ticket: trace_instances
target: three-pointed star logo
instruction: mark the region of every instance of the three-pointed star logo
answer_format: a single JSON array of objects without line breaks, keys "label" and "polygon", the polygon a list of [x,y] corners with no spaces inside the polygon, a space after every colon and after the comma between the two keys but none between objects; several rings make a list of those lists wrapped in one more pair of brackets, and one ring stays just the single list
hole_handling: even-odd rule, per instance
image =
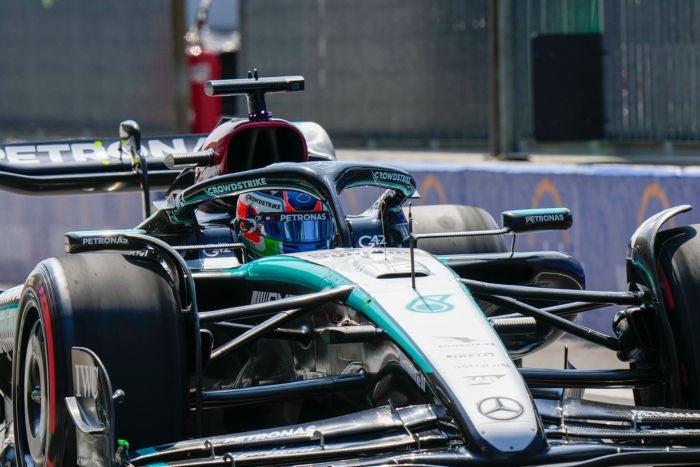
[{"label": "three-pointed star logo", "polygon": [[511,420],[520,416],[524,410],[522,405],[518,402],[512,399],[504,397],[493,397],[482,400],[477,407],[480,413],[489,418],[496,420]]},{"label": "three-pointed star logo", "polygon": [[444,295],[423,295],[419,296],[407,304],[406,308],[410,311],[422,313],[440,313],[450,311],[454,309],[454,305],[449,302],[450,294],[446,294]]}]

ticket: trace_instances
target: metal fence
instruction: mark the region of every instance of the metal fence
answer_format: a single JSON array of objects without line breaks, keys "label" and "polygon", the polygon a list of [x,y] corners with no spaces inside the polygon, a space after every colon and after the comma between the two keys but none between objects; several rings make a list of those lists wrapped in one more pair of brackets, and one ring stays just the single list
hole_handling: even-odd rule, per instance
[{"label": "metal fence", "polygon": [[511,31],[513,44],[512,48],[513,80],[514,93],[513,110],[513,122],[515,137],[520,140],[531,139],[533,134],[533,109],[531,41],[535,36],[543,34],[577,34],[602,32],[602,0],[511,0],[509,6],[512,10],[511,18],[512,22],[503,26]]},{"label": "metal fence", "polygon": [[242,2],[241,22],[243,42],[239,70],[258,68],[264,75],[303,74],[308,82],[303,96],[270,97],[272,112],[291,119],[312,119],[322,124],[336,140],[355,138],[366,140],[382,138],[403,144],[413,141],[422,145],[439,140],[486,140],[488,136],[488,48],[486,16],[486,1],[424,0],[268,0]]},{"label": "metal fence", "polygon": [[171,0],[155,0],[126,2],[119,0],[3,0],[0,4],[0,54],[3,58],[3,67],[0,76],[0,139],[8,132],[17,132],[31,137],[34,133],[56,129],[93,135],[97,132],[116,133],[118,122],[127,118],[137,119],[145,130],[156,132],[174,131],[176,127],[176,98],[185,83],[177,82],[174,55],[173,13]]},{"label": "metal fence", "polygon": [[612,139],[672,140],[700,140],[700,39],[697,31],[700,27],[700,3],[695,0],[621,0],[605,2],[605,34],[608,70],[606,74],[607,102],[607,136]]},{"label": "metal fence", "polygon": [[[305,95],[269,97],[272,112],[290,119],[312,119],[324,125],[339,144],[354,142],[411,145],[478,144],[485,148],[489,133],[491,39],[507,37],[511,42],[504,64],[512,69],[509,104],[513,140],[525,145],[533,141],[533,116],[531,39],[538,34],[602,33],[604,42],[603,72],[605,139],[615,141],[700,141],[700,2],[693,0],[242,0],[240,6],[243,43],[238,70],[256,67],[265,75],[300,73],[308,79]],[[177,16],[185,0],[156,0],[127,2],[116,0],[5,0],[0,3],[0,50],[4,64],[0,79],[0,138],[6,136],[9,128],[38,133],[55,128],[67,128],[72,135],[113,133],[117,122],[126,118],[136,118],[147,131],[166,132],[182,128],[187,87],[184,81],[184,55],[178,44],[185,20]],[[491,8],[508,9],[507,22],[489,24]]]},{"label": "metal fence", "polygon": [[516,40],[515,66],[517,70],[517,125],[519,138],[529,138],[532,134],[532,122],[530,40],[535,34],[554,34],[602,33],[605,48],[603,84],[605,96],[605,139],[628,141],[700,140],[700,40],[697,32],[700,27],[700,2],[692,0],[528,0],[514,2],[513,28]]},{"label": "metal fence", "polygon": [[453,139],[484,142],[488,139],[489,87],[489,8],[507,8],[509,21],[498,26],[507,30],[506,38],[511,41],[508,57],[512,71],[512,117],[513,139],[525,145],[533,139],[533,113],[531,39],[538,34],[602,33],[604,42],[603,79],[606,139],[618,141],[700,140],[700,45],[697,31],[700,26],[700,3],[695,0],[416,0],[409,2],[398,0],[243,0],[242,5],[243,46],[241,68],[258,67],[266,74],[303,73],[309,82],[304,97],[280,97],[273,106],[281,115],[319,120],[335,137],[354,136],[365,138],[411,138],[424,143]]}]

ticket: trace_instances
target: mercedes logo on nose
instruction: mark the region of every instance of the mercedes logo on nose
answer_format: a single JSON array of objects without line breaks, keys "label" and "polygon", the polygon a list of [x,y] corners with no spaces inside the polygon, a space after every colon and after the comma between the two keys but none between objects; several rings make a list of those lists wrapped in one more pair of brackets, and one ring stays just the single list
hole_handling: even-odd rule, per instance
[{"label": "mercedes logo on nose", "polygon": [[485,416],[495,420],[511,420],[516,418],[522,414],[524,409],[520,403],[512,399],[504,397],[492,397],[483,400],[479,403],[478,408],[479,412]]}]

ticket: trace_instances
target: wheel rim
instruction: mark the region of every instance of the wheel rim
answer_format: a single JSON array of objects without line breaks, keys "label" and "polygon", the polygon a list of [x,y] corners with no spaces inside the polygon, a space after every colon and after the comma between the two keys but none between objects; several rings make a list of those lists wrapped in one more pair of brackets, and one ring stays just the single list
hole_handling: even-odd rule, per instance
[{"label": "wheel rim", "polygon": [[22,393],[24,409],[24,433],[26,437],[27,445],[31,457],[35,464],[41,464],[45,456],[45,440],[47,432],[48,413],[47,382],[45,351],[45,340],[41,323],[38,319],[33,325],[28,338],[24,363],[24,372],[22,384]]}]

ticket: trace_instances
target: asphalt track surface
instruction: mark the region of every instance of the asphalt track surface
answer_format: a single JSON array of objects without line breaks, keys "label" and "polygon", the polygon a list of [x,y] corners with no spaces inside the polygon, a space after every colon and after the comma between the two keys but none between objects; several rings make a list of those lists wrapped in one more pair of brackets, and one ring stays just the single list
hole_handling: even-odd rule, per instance
[{"label": "asphalt track surface", "polygon": [[[618,360],[614,351],[609,350],[572,336],[565,336],[542,350],[534,353],[524,358],[523,363],[524,367],[563,369],[564,363],[565,347],[568,347],[568,360],[577,369],[593,370],[614,369],[624,369],[629,368],[628,364]],[[584,399],[628,405],[634,405],[632,389],[587,389],[584,393]]]}]

